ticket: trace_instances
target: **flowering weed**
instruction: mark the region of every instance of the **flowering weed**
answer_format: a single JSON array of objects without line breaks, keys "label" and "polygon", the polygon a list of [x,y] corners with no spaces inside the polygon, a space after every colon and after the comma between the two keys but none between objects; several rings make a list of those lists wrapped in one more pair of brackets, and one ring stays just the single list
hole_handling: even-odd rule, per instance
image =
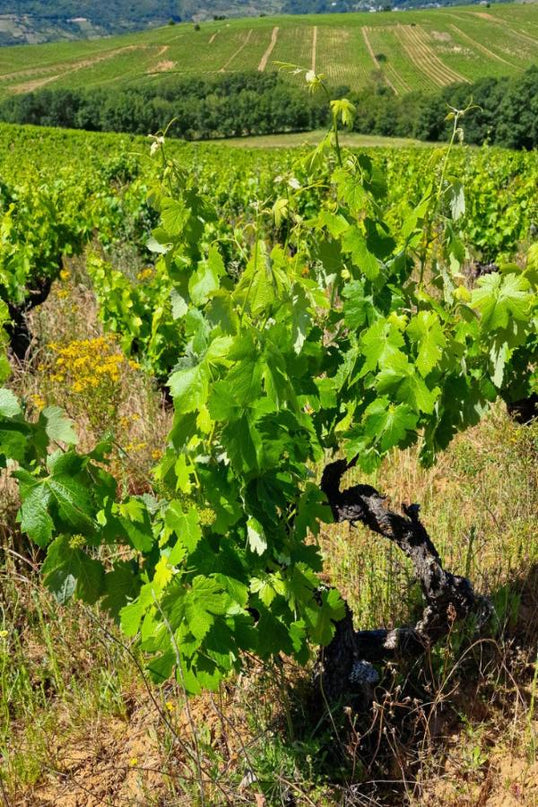
[{"label": "flowering weed", "polygon": [[92,429],[98,433],[109,431],[115,426],[118,419],[120,407],[128,395],[129,390],[128,375],[139,366],[135,362],[127,360],[120,352],[112,335],[72,341],[65,345],[51,343],[47,346],[51,352],[46,398],[65,407],[73,417],[86,416]]}]

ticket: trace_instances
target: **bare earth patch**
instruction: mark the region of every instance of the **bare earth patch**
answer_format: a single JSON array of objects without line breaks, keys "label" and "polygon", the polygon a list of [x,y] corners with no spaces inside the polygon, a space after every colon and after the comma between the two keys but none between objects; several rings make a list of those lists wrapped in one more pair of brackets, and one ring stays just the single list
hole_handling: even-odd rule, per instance
[{"label": "bare earth patch", "polygon": [[13,91],[17,94],[31,92],[52,82],[60,78],[62,74],[58,74],[44,78],[37,79],[19,84],[12,87]]},{"label": "bare earth patch", "polygon": [[140,805],[148,803],[150,792],[153,798],[164,791],[161,753],[158,748],[151,703],[142,706],[127,722],[119,719],[98,720],[92,725],[86,725],[80,736],[71,737],[69,741],[59,738],[52,741],[51,755],[56,761],[55,766],[45,771],[40,785],[15,803],[20,807],[30,805],[42,807],[49,805],[56,807],[97,807],[102,804],[113,803]]},{"label": "bare earth patch", "polygon": [[153,73],[166,72],[171,70],[175,68],[177,63],[169,60],[165,60],[160,62],[153,68],[147,71],[149,73]]},{"label": "bare earth patch", "polygon": [[[426,804],[454,805],[452,807],[469,807],[477,805],[481,807],[535,807],[538,803],[538,762],[530,762],[524,755],[511,752],[503,748],[494,749],[488,760],[480,764],[480,759],[472,760],[473,747],[466,749],[464,742],[463,751],[470,754],[468,770],[462,772],[460,755],[461,749],[461,735],[454,738],[454,756],[449,753],[443,774],[435,780],[432,787],[426,789]],[[466,786],[461,786],[464,779]]]},{"label": "bare earth patch", "polygon": [[315,74],[316,70],[317,46],[318,27],[314,26],[313,30],[312,47],[312,60],[311,69]]},{"label": "bare earth patch", "polygon": [[263,55],[258,66],[258,71],[263,72],[266,68],[268,60],[276,44],[278,35],[279,27],[277,26],[273,28],[273,29],[269,45]]},{"label": "bare earth patch", "polygon": [[473,15],[478,17],[484,19],[496,22],[500,22],[497,18],[490,14],[486,12],[471,12]]}]

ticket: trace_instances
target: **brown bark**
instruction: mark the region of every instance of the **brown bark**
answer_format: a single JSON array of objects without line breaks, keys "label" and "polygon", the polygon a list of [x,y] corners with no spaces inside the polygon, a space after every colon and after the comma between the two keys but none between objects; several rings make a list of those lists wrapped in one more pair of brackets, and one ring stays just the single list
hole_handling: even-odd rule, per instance
[{"label": "brown bark", "polygon": [[[52,283],[55,278],[47,277],[42,280],[39,288],[29,290],[26,297],[22,303],[18,304],[7,302],[10,321],[5,327],[9,338],[11,351],[19,361],[24,361],[27,357],[32,338],[28,323],[27,315],[32,309],[45,302],[50,292]],[[58,265],[60,271],[62,264],[61,258]]]},{"label": "brown bark", "polygon": [[416,625],[387,630],[356,631],[353,626],[353,614],[347,605],[345,617],[337,623],[334,638],[322,652],[317,678],[329,703],[348,699],[355,694],[367,698],[378,675],[373,665],[393,660],[418,657],[437,641],[446,636],[455,620],[462,619],[478,608],[484,608],[484,599],[475,595],[470,581],[445,570],[435,547],[419,517],[419,504],[402,505],[402,514],[388,509],[385,498],[374,488],[368,485],[357,485],[340,491],[341,476],[355,463],[339,460],[326,466],[322,477],[321,486],[337,522],[348,521],[353,525],[360,523],[393,542],[411,559],[426,602],[422,617]]}]

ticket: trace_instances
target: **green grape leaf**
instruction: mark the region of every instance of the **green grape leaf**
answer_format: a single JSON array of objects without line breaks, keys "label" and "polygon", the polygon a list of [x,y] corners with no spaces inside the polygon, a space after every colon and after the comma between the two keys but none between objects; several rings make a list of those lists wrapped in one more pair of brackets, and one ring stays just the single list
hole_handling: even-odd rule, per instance
[{"label": "green grape leaf", "polygon": [[344,253],[350,254],[353,263],[366,278],[370,280],[374,280],[380,275],[381,267],[378,257],[369,250],[365,237],[356,226],[346,232],[342,240],[342,249]]},{"label": "green grape leaf", "polygon": [[179,290],[173,288],[170,293],[170,297],[172,310],[172,316],[174,320],[182,319],[188,311],[189,307],[186,301],[182,295],[177,291]]},{"label": "green grape leaf", "polygon": [[11,373],[11,368],[8,357],[3,351],[3,350],[0,338],[0,383],[2,383],[8,379]]},{"label": "green grape leaf", "polygon": [[353,329],[361,329],[364,325],[369,324],[375,319],[375,310],[372,297],[364,293],[364,284],[360,281],[354,281],[345,285],[342,290],[342,295],[345,299],[344,306],[344,319],[347,326]]},{"label": "green grape leaf", "polygon": [[210,295],[219,288],[220,282],[220,278],[226,274],[224,265],[218,249],[213,245],[209,250],[208,258],[206,260],[199,262],[198,267],[189,280],[188,286],[190,295],[194,304],[199,306],[207,302]]},{"label": "green grape leaf", "polygon": [[267,539],[266,539],[262,525],[254,518],[250,518],[247,523],[247,542],[250,549],[253,553],[260,555],[264,554],[268,547]]},{"label": "green grape leaf", "polygon": [[365,361],[362,373],[364,374],[371,370],[375,370],[377,366],[386,367],[392,356],[401,355],[400,349],[404,344],[404,339],[402,334],[398,328],[392,323],[387,320],[381,319],[373,324],[362,334],[360,339],[361,351],[365,358]]},{"label": "green grape leaf", "polygon": [[184,609],[185,619],[189,629],[194,636],[199,639],[203,638],[214,623],[216,616],[221,616],[227,613],[230,603],[230,599],[227,593],[216,580],[201,576],[196,576],[193,581],[192,587],[185,596]]},{"label": "green grape leaf", "polygon": [[335,629],[334,622],[343,619],[345,612],[345,607],[338,591],[334,589],[331,589],[321,592],[321,606],[315,609],[307,608],[307,614],[311,622],[310,635],[311,640],[317,644],[324,646],[328,645],[333,637]]},{"label": "green grape leaf", "polygon": [[17,398],[12,391],[5,388],[0,388],[0,417],[8,418],[11,419],[21,414],[22,412],[20,405]]},{"label": "green grape leaf", "polygon": [[52,498],[50,488],[37,480],[33,486],[23,491],[21,486],[22,503],[19,513],[19,517],[22,531],[28,535],[38,546],[44,547],[51,542],[54,528],[54,523],[49,513],[49,508]]},{"label": "green grape leaf", "polygon": [[286,198],[280,198],[275,201],[272,210],[276,227],[279,228],[282,224],[288,217],[289,213],[289,200]]},{"label": "green grape leaf", "polygon": [[339,196],[348,205],[352,212],[363,209],[368,201],[368,195],[364,187],[363,179],[359,171],[353,170],[346,167],[335,169],[333,176]]},{"label": "green grape leaf", "polygon": [[462,182],[458,180],[454,180],[450,184],[447,190],[447,196],[453,220],[457,220],[465,214],[466,207],[465,202],[464,187]]},{"label": "green grape leaf", "polygon": [[443,353],[443,349],[446,345],[446,339],[439,318],[435,312],[421,311],[411,319],[405,331],[418,348],[417,358],[415,363],[422,376],[426,377],[440,362]]},{"label": "green grape leaf", "polygon": [[113,570],[105,574],[103,588],[103,598],[100,606],[109,613],[114,618],[118,617],[122,608],[126,606],[129,601],[135,599],[138,595],[140,587],[139,577],[137,573],[136,566],[130,561],[116,561],[113,565]]},{"label": "green grape leaf", "polygon": [[[174,648],[170,647],[167,651],[153,658],[147,665],[147,669],[154,683],[159,684],[169,679],[172,674],[177,662]],[[187,686],[188,677],[184,676],[183,680],[186,690],[191,694],[198,694],[202,688],[197,683],[195,687]]]},{"label": "green grape leaf", "polygon": [[330,235],[335,239],[340,237],[349,227],[349,223],[345,217],[334,213],[326,209],[322,209],[318,215],[317,226],[326,228]]},{"label": "green grape leaf", "polygon": [[184,414],[198,410],[206,403],[208,395],[208,388],[209,374],[206,366],[202,363],[194,367],[184,370],[177,371],[170,376],[168,383],[174,402],[176,412]]},{"label": "green grape leaf", "polygon": [[296,285],[293,290],[293,296],[291,313],[293,348],[296,354],[300,353],[306,340],[311,324],[310,303],[303,288]]},{"label": "green grape leaf", "polygon": [[[161,210],[161,216],[162,224],[168,236],[177,236],[181,234],[189,217],[190,214],[184,203],[175,199],[167,198],[162,201]],[[154,232],[157,242],[161,241]]]},{"label": "green grape leaf", "polygon": [[0,467],[5,467],[5,461],[9,459],[23,463],[30,444],[31,426],[23,421],[13,420],[0,421]]},{"label": "green grape leaf", "polygon": [[49,489],[56,504],[59,513],[64,522],[74,528],[84,531],[93,531],[95,524],[93,517],[93,505],[89,488],[81,481],[67,474],[62,473],[57,475],[52,475],[44,483]]},{"label": "green grape leaf", "polygon": [[363,431],[373,441],[377,442],[383,453],[407,440],[408,432],[416,429],[418,421],[418,416],[407,404],[392,404],[387,398],[379,397],[372,402],[366,409],[363,418]]},{"label": "green grape leaf", "polygon": [[72,421],[68,418],[60,407],[54,406],[49,406],[40,413],[39,423],[44,425],[46,433],[50,440],[59,441],[66,443],[70,445],[74,445],[79,441],[74,430]]},{"label": "green grape leaf", "polygon": [[269,310],[277,296],[277,284],[270,257],[264,241],[259,240],[254,247],[253,253],[242,276],[241,280],[237,286],[234,295],[243,299],[244,305],[248,305],[251,314],[255,316]]},{"label": "green grape leaf", "polygon": [[376,389],[382,394],[390,391],[400,402],[409,404],[415,411],[431,414],[440,392],[438,387],[430,390],[423,379],[415,370],[415,366],[411,364],[405,354],[398,352],[387,357],[383,368],[375,378]]},{"label": "green grape leaf", "polygon": [[263,454],[263,445],[261,436],[249,414],[244,414],[238,420],[225,424],[221,433],[222,444],[226,451],[230,460],[239,473],[247,473],[259,468]]},{"label": "green grape leaf", "polygon": [[481,313],[481,327],[483,331],[493,331],[508,328],[511,318],[524,322],[528,319],[532,297],[529,293],[529,284],[526,278],[512,273],[503,276],[498,273],[493,273],[480,278],[478,282],[479,287],[473,291],[471,305]]},{"label": "green grape leaf", "polygon": [[194,551],[202,537],[202,532],[200,527],[198,513],[195,507],[190,507],[186,513],[179,500],[173,500],[168,505],[165,516],[165,523],[169,530],[173,531],[181,545],[190,553]]},{"label": "green grape leaf", "polygon": [[104,566],[98,561],[90,557],[83,550],[73,547],[69,536],[60,536],[50,544],[42,570],[45,584],[53,594],[59,603],[64,604],[72,595],[90,604],[95,603],[102,593],[105,577]]},{"label": "green grape leaf", "polygon": [[152,550],[155,541],[150,517],[144,502],[140,499],[133,497],[118,506],[119,514],[117,520],[124,531],[127,538],[133,547],[140,552],[147,553]]},{"label": "green grape leaf", "polygon": [[257,643],[256,651],[263,658],[267,658],[282,651],[292,656],[293,652],[293,643],[290,636],[289,627],[260,601],[256,601],[256,609],[260,615],[258,620],[256,633]]}]

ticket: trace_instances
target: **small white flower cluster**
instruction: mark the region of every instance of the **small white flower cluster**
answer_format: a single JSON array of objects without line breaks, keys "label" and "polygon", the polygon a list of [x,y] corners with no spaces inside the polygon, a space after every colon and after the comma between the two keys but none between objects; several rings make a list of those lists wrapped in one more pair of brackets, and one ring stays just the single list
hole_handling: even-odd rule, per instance
[{"label": "small white flower cluster", "polygon": [[152,135],[147,135],[152,141],[150,148],[150,155],[153,156],[161,149],[164,144],[165,140],[164,136]]}]

